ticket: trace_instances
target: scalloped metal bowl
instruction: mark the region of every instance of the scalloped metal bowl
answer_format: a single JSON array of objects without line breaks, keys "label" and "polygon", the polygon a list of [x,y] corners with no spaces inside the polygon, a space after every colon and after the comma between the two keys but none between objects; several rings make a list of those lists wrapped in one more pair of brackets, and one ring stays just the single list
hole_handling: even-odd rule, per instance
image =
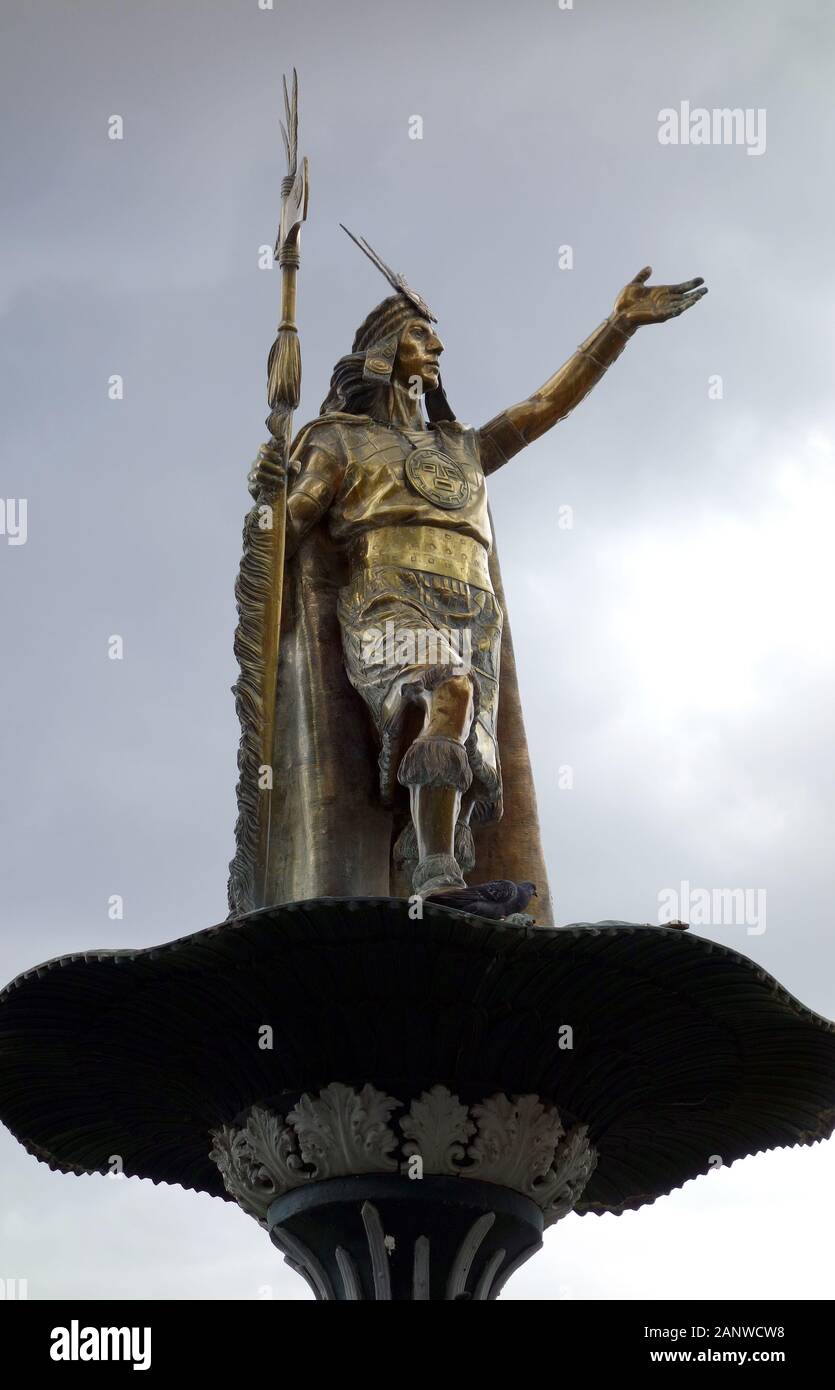
[{"label": "scalloped metal bowl", "polygon": [[[323,899],[264,910],[156,947],[62,957],[23,974],[0,993],[0,1117],[30,1153],[62,1172],[106,1171],[110,1155],[121,1155],[125,1172],[228,1198],[209,1155],[211,1130],[257,1103],[275,1104],[335,1081],[373,1084],[394,1095],[443,1082],[467,1100],[498,1091],[537,1094],[556,1103],[562,1115],[585,1121],[601,1158],[577,1211],[618,1212],[639,1207],[709,1169],[711,1154],[727,1163],[754,1152],[824,1139],[835,1128],[835,1025],[808,1010],[745,956],[689,933],[622,922],[520,930],[426,904],[422,921],[410,921],[405,901]],[[273,1027],[273,1049],[259,1048],[259,1028]]]}]

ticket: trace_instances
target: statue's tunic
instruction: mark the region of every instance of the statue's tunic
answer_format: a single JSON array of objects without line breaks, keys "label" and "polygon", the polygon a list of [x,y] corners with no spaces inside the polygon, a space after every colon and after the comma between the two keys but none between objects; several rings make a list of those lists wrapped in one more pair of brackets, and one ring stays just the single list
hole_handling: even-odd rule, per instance
[{"label": "statue's tunic", "polygon": [[364,417],[324,416],[306,428],[297,442],[291,497],[300,492],[327,505],[327,524],[332,539],[349,559],[349,580],[339,593],[337,611],[348,678],[370,711],[380,744],[380,784],[384,804],[392,800],[408,711],[424,694],[452,676],[469,673],[474,687],[475,715],[466,748],[474,779],[470,793],[475,821],[488,821],[501,815],[501,779],[496,735],[503,612],[493,592],[488,565],[492,539],[478,431],[455,422],[438,423],[425,430],[402,431]]}]

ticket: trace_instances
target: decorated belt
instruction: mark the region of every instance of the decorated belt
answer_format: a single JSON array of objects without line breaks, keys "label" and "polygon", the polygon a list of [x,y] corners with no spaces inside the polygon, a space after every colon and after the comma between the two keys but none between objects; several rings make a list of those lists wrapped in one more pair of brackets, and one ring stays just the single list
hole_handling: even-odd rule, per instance
[{"label": "decorated belt", "polygon": [[433,526],[410,525],[383,527],[368,531],[353,542],[350,554],[352,568],[372,568],[389,566],[427,572],[448,577],[492,593],[487,550],[476,540],[462,533]]}]

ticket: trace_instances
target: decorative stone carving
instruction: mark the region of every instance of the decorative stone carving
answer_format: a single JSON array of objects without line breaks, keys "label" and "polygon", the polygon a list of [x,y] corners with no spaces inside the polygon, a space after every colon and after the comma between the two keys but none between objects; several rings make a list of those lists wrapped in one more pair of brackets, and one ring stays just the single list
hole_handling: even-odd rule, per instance
[{"label": "decorative stone carving", "polygon": [[363,1173],[396,1171],[399,1162],[391,1155],[399,1143],[388,1123],[391,1115],[402,1103],[386,1096],[367,1083],[359,1093],[339,1083],[331,1083],[314,1099],[305,1094],[287,1116],[287,1122],[296,1134],[303,1162],[313,1169],[316,1180]]},{"label": "decorative stone carving", "polygon": [[470,1119],[468,1109],[445,1086],[437,1085],[412,1102],[409,1112],[401,1118],[398,1128],[407,1141],[402,1145],[405,1157],[419,1156],[423,1159],[424,1171],[440,1174],[459,1173],[467,1157],[467,1142],[476,1130],[476,1123]]},{"label": "decorative stone carving", "polygon": [[225,1126],[211,1133],[215,1142],[210,1155],[220,1170],[225,1186],[242,1208],[264,1225],[270,1204],[281,1194],[307,1183],[335,1177],[397,1171],[398,1161],[392,1154],[398,1143],[397,1135],[389,1128],[388,1119],[401,1104],[366,1084],[359,1093],[340,1083],[331,1083],[314,1098],[304,1094],[285,1119],[258,1105],[251,1107],[244,1128]]},{"label": "decorative stone carving", "polygon": [[578,1200],[598,1160],[584,1124],[565,1130],[555,1106],[534,1095],[494,1095],[468,1107],[444,1085],[436,1085],[407,1105],[367,1084],[359,1091],[334,1081],[314,1097],[305,1094],[284,1118],[257,1105],[252,1107],[242,1128],[225,1125],[214,1132],[211,1156],[221,1172],[225,1187],[243,1209],[265,1226],[269,1206],[283,1194],[313,1182],[340,1177],[393,1173],[419,1155],[423,1174],[468,1177],[511,1189],[534,1201],[542,1209],[546,1227],[568,1213]]},{"label": "decorative stone carving", "polygon": [[478,1133],[469,1150],[479,1177],[483,1180],[510,1186],[529,1195],[536,1179],[542,1179],[551,1167],[558,1145],[565,1132],[555,1107],[544,1105],[535,1094],[512,1098],[498,1094],[471,1108],[477,1124]]}]

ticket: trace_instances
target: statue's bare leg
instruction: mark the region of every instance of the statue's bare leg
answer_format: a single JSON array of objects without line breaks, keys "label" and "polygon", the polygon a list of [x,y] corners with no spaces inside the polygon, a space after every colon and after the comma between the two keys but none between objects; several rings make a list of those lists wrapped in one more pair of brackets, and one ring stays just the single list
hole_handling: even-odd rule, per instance
[{"label": "statue's bare leg", "polygon": [[406,752],[398,773],[399,782],[409,788],[412,818],[415,829],[419,859],[412,881],[416,892],[429,892],[463,885],[463,875],[454,854],[455,838],[463,794],[468,790],[472,777],[465,748],[474,713],[473,686],[468,675],[453,676],[424,695],[425,719],[422,732]]}]

